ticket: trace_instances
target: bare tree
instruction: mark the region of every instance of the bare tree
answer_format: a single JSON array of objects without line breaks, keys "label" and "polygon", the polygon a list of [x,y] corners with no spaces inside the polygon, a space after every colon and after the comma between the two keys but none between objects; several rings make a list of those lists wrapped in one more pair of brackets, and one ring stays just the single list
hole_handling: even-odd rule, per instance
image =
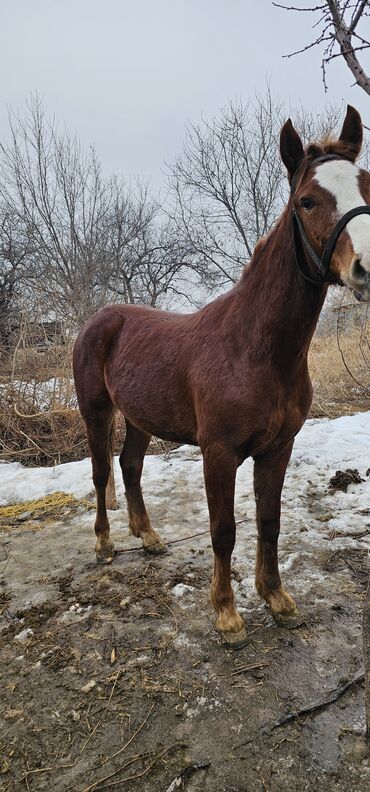
[{"label": "bare tree", "polygon": [[0,347],[7,349],[12,331],[16,325],[20,302],[30,276],[31,275],[28,256],[31,249],[31,241],[27,234],[22,233],[23,228],[19,228],[15,218],[11,215],[6,207],[2,205],[0,209]]},{"label": "bare tree", "polygon": [[138,253],[140,246],[140,241],[147,228],[152,222],[156,212],[154,204],[149,198],[147,188],[138,182],[133,189],[117,178],[113,178],[111,184],[111,202],[104,223],[105,248],[104,253],[105,266],[102,271],[102,276],[105,280],[104,287],[107,292],[123,301],[132,303],[138,301],[137,284],[140,279],[139,271],[140,267]]},{"label": "bare tree", "polygon": [[[232,103],[210,122],[203,121],[201,125],[189,127],[183,153],[173,169],[172,178],[172,188],[176,201],[173,217],[182,235],[193,252],[194,263],[213,286],[235,281],[243,264],[250,259],[257,240],[269,230],[281,208],[282,170],[276,155],[278,127],[274,117],[271,97],[268,93],[266,102],[259,100],[247,106]],[[277,116],[281,110],[277,107]]]},{"label": "bare tree", "polygon": [[85,157],[78,143],[65,132],[60,136],[55,126],[47,122],[43,108],[39,100],[32,100],[26,120],[10,118],[11,142],[0,146],[0,190],[3,201],[19,228],[27,229],[33,248],[27,252],[32,261],[34,294],[40,298],[49,309],[76,322],[82,321],[105,297],[100,292],[97,276],[102,250],[101,225],[109,204],[109,189],[102,178],[100,166],[92,148]]},{"label": "bare tree", "polygon": [[[287,112],[279,101],[274,101],[269,89],[264,97],[257,97],[245,107],[240,103],[232,103],[210,122],[203,121],[201,125],[189,127],[183,154],[174,166],[171,176],[172,206],[169,212],[192,262],[204,282],[212,289],[237,280],[242,267],[250,260],[257,241],[270,230],[280,213],[286,197],[287,185],[285,172],[278,154],[278,142],[282,120],[286,118]],[[301,111],[294,111],[295,121],[305,139],[320,138],[336,125],[338,118],[338,109],[332,106],[319,118]]]},{"label": "bare tree", "polygon": [[370,78],[367,74],[359,59],[365,50],[370,48],[369,37],[365,38],[365,30],[366,20],[370,15],[370,0],[326,0],[316,5],[294,6],[273,2],[274,6],[290,11],[313,13],[316,20],[314,26],[319,32],[313,41],[285,57],[289,57],[306,51],[312,47],[321,46],[323,50],[321,64],[324,86],[327,91],[326,71],[327,65],[334,59],[342,56],[354,77],[357,85],[370,95]]},{"label": "bare tree", "polygon": [[[31,101],[26,118],[10,117],[10,142],[0,144],[0,196],[8,218],[12,218],[12,235],[17,228],[17,238],[28,238],[28,245],[24,251],[34,303],[75,325],[79,325],[99,307],[109,301],[143,302],[155,305],[178,286],[179,273],[186,263],[183,247],[164,219],[158,203],[151,198],[146,187],[138,183],[131,187],[116,177],[108,179],[103,177],[100,164],[93,148],[84,154],[78,142],[64,130],[60,134],[55,123],[48,120],[42,103],[36,98]],[[15,264],[10,267],[8,255],[2,266],[8,289],[13,281]]]},{"label": "bare tree", "polygon": [[179,237],[177,230],[170,219],[164,217],[162,210],[158,206],[157,213],[149,227],[145,228],[137,247],[138,273],[140,280],[138,291],[142,302],[145,295],[149,298],[148,302],[153,307],[159,304],[167,307],[173,303],[173,299],[182,298],[191,305],[196,304],[194,289],[195,282],[192,276],[196,270],[192,261],[191,251],[183,237]]},{"label": "bare tree", "polygon": [[169,302],[171,296],[180,294],[182,280],[186,279],[185,270],[193,265],[187,261],[187,249],[178,237],[172,224],[163,211],[160,204],[149,195],[148,188],[138,181],[133,189],[115,177],[111,184],[111,204],[105,220],[105,246],[104,257],[105,265],[102,271],[102,278],[106,279],[103,288],[114,299],[131,303],[144,303],[154,307]]}]

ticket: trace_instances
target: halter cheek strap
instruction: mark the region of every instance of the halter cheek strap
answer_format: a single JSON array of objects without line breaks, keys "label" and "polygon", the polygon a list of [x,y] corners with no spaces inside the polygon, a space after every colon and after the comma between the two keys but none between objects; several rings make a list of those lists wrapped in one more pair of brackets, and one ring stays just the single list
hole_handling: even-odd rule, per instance
[{"label": "halter cheek strap", "polygon": [[[294,250],[297,267],[302,277],[306,280],[315,285],[322,286],[323,282],[336,283],[341,283],[340,279],[334,276],[330,272],[330,265],[332,256],[338,239],[343,230],[351,219],[361,214],[370,214],[370,205],[361,205],[350,210],[341,217],[335,226],[326,244],[321,257],[318,256],[306,234],[301,218],[294,207],[292,211]],[[304,272],[299,262],[299,248],[302,243],[319,274],[319,278],[314,278],[310,275]],[[317,158],[311,162],[313,165],[330,160],[334,159],[338,160],[346,158],[333,154],[328,154]],[[293,197],[296,187],[297,179],[296,174],[291,181],[291,194]]]},{"label": "halter cheek strap", "polygon": [[[324,279],[327,280],[327,274],[323,268],[321,259],[313,248],[307,236],[301,220],[295,209],[293,209],[292,214],[294,249],[296,264],[301,276],[310,283],[321,286]],[[316,268],[319,274],[320,278],[315,278],[305,272],[302,267],[299,254],[302,244]]]}]

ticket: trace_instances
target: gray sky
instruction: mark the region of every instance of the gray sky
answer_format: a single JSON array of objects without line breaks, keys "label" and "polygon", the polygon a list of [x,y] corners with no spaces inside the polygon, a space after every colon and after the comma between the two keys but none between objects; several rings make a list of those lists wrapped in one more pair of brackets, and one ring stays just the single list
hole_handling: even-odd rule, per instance
[{"label": "gray sky", "polygon": [[[292,106],[300,105],[319,111],[326,101],[350,102],[362,112],[364,123],[370,126],[370,99],[358,87],[351,87],[354,78],[339,58],[328,70],[329,92],[325,97],[320,68],[320,52],[316,49],[291,59],[283,59],[282,55],[308,43],[315,34],[311,29],[313,18],[307,14],[288,13],[273,7],[270,0],[0,0],[0,59],[2,79],[0,86],[0,137],[7,136],[7,114],[9,105],[23,114],[26,101],[33,91],[42,95],[49,111],[86,145],[93,141],[106,172],[120,172],[126,177],[138,175],[151,179],[152,188],[158,188],[163,180],[164,161],[171,162],[181,150],[187,121],[197,122],[202,114],[211,117],[233,97],[246,101],[256,91],[263,91],[269,78],[273,94]],[[361,59],[370,72],[370,59]]]}]

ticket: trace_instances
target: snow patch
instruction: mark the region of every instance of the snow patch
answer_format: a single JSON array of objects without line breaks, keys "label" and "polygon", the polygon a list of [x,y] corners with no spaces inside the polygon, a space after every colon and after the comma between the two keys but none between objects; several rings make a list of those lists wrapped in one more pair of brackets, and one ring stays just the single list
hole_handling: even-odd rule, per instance
[{"label": "snow patch", "polygon": [[195,644],[191,642],[185,634],[181,633],[175,637],[172,643],[172,644],[176,649],[180,649],[181,650],[185,648],[190,648],[195,646]]},{"label": "snow patch", "polygon": [[180,598],[186,595],[190,594],[194,591],[194,587],[186,584],[180,583],[178,584],[177,584],[171,589],[172,593],[176,598]]},{"label": "snow patch", "polygon": [[92,604],[85,607],[80,606],[79,603],[76,603],[72,605],[71,604],[70,608],[62,613],[58,620],[63,623],[67,623],[71,621],[75,621],[77,616],[81,617],[81,619],[88,613],[92,610]]},{"label": "snow patch", "polygon": [[18,642],[23,642],[27,640],[28,638],[34,634],[34,631],[30,628],[25,628],[25,629],[21,631],[21,632],[14,636],[14,640]]}]

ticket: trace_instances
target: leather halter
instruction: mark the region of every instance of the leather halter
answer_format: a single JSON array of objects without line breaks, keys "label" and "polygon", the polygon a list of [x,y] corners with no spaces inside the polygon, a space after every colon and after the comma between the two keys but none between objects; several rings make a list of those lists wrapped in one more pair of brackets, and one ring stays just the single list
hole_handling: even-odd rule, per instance
[{"label": "leather halter", "polygon": [[[331,258],[333,253],[338,239],[341,233],[351,219],[361,214],[370,214],[370,205],[365,204],[354,208],[345,213],[338,221],[330,235],[326,243],[321,258],[316,252],[307,236],[301,218],[293,206],[292,214],[294,249],[295,258],[297,267],[302,277],[309,282],[320,287],[325,282],[342,284],[340,278],[333,276],[330,272],[330,268]],[[314,264],[319,274],[319,278],[314,278],[304,272],[299,262],[299,250],[302,242],[308,255]],[[331,160],[346,160],[346,157],[334,154],[326,154],[312,160],[312,165],[314,165]],[[291,196],[293,197],[297,184],[298,176],[297,171],[293,177],[291,183]]]}]

